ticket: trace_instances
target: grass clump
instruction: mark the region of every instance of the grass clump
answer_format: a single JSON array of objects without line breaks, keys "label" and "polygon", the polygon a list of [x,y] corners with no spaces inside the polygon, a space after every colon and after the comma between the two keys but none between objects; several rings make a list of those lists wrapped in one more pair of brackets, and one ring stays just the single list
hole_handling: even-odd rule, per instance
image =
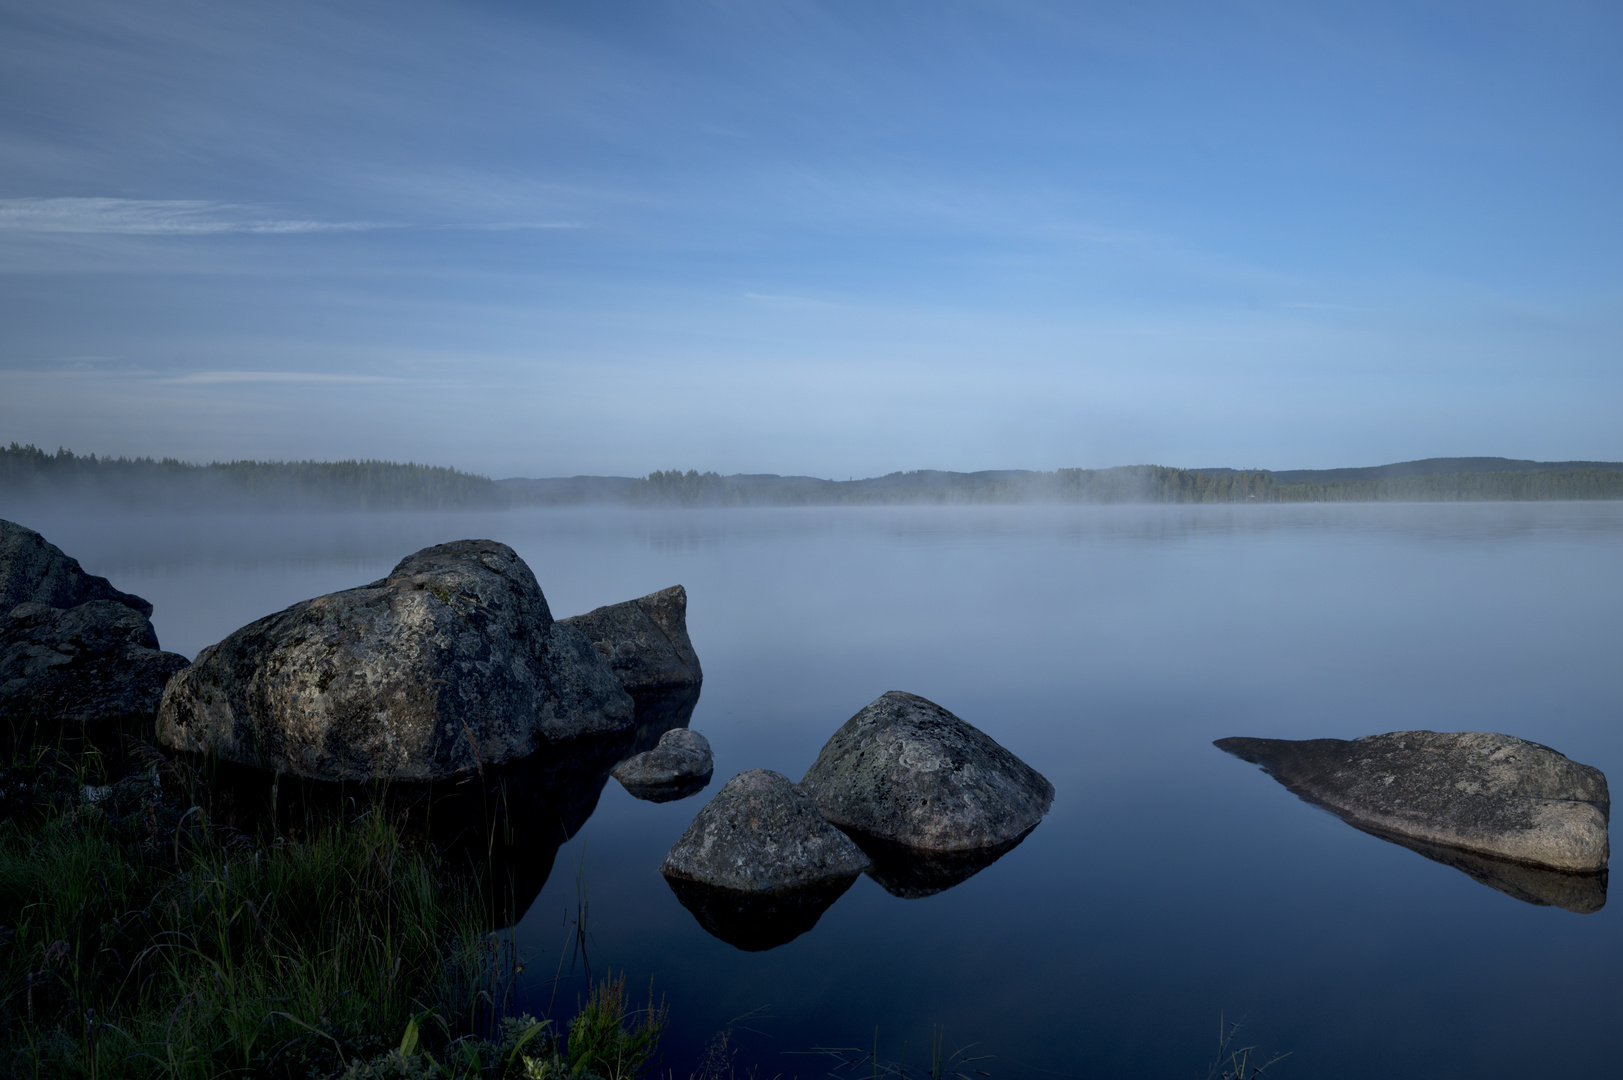
[{"label": "grass clump", "polygon": [[665,1021],[663,1005],[630,1022],[622,979],[594,989],[560,1048],[547,1022],[506,1016],[518,965],[511,936],[488,930],[489,908],[474,879],[448,870],[430,845],[405,835],[380,801],[310,821],[297,839],[248,833],[210,820],[208,788],[187,767],[132,739],[119,750],[14,744],[0,773],[0,1075],[26,1077],[119,1077],[574,1076],[632,1080],[644,1069]]}]

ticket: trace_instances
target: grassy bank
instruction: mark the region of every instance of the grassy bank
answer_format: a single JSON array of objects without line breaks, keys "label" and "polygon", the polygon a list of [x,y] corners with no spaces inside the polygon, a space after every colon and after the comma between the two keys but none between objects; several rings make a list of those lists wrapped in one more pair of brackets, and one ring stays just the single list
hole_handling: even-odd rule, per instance
[{"label": "grassy bank", "polygon": [[629,1080],[646,1066],[664,1019],[662,1007],[633,1008],[620,984],[600,984],[566,1030],[509,1013],[517,963],[508,937],[488,930],[488,907],[475,880],[448,870],[432,847],[405,834],[380,802],[310,825],[295,839],[214,822],[207,790],[190,770],[131,737],[116,746],[73,746],[14,739],[0,778],[0,1075],[67,1077],[592,1076]]}]

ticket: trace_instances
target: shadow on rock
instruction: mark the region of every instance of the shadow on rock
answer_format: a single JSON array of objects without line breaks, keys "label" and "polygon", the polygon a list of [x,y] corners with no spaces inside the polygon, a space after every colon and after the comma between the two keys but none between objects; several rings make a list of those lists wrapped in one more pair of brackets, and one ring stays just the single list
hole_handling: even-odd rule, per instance
[{"label": "shadow on rock", "polygon": [[743,951],[759,952],[779,947],[810,931],[829,907],[851,887],[857,877],[851,876],[799,888],[767,893],[749,893],[672,877],[665,878],[678,899],[709,934]]},{"label": "shadow on rock", "polygon": [[404,834],[428,844],[442,856],[449,870],[482,890],[491,929],[512,925],[521,919],[548,880],[560,847],[574,836],[594,812],[614,764],[624,755],[629,733],[581,739],[457,781],[429,783],[333,782],[274,775],[252,767],[216,763],[211,785],[215,817],[250,833],[272,827],[276,834],[297,839],[376,805],[399,821]]},{"label": "shadow on rock", "polygon": [[890,894],[903,899],[916,899],[931,896],[956,886],[992,864],[1023,842],[1033,829],[1029,829],[1017,837],[995,847],[965,852],[948,853],[921,851],[878,838],[854,833],[849,834],[873,862],[868,875]]}]

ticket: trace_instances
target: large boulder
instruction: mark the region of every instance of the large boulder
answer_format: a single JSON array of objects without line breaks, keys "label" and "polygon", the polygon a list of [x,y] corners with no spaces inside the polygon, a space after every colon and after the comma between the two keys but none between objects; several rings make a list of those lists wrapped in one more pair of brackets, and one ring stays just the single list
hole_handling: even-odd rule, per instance
[{"label": "large boulder", "polygon": [[0,714],[79,724],[150,720],[157,710],[167,681],[189,663],[183,655],[161,651],[151,622],[143,611],[112,599],[96,599],[63,609],[39,602],[23,602],[0,616]]},{"label": "large boulder", "polygon": [[1609,864],[1609,796],[1606,779],[1598,769],[1575,762],[1549,747],[1498,733],[1408,731],[1359,738],[1295,740],[1228,738],[1215,742],[1220,749],[1258,765],[1303,799],[1325,807],[1355,826],[1380,834],[1570,873],[1597,873]]},{"label": "large boulder", "polygon": [[226,760],[320,779],[440,780],[522,758],[543,747],[585,736],[630,732],[633,702],[589,641],[574,627],[554,621],[532,572],[508,546],[488,540],[467,540],[426,548],[403,560],[386,578],[366,586],[314,598],[254,622],[200,652],[195,662],[170,682],[158,715],[158,738],[173,748],[214,754]]},{"label": "large boulder", "polygon": [[614,768],[613,775],[633,796],[647,801],[664,802],[686,797],[696,793],[707,785],[713,774],[713,754],[704,736],[687,728],[675,728],[664,732],[654,749],[628,757]]},{"label": "large boulder", "polygon": [[853,878],[871,865],[867,856],[845,835],[828,823],[804,792],[781,774],[755,768],[734,776],[701,811],[668,853],[660,869],[665,876],[744,893],[774,893]]},{"label": "large boulder", "polygon": [[847,831],[921,851],[947,853],[1002,848],[1020,839],[1040,822],[1052,803],[1054,788],[1044,777],[984,733],[938,705],[915,695],[891,690],[854,715],[830,738],[800,784],[828,820]]},{"label": "large boulder", "polygon": [[106,578],[86,573],[77,560],[68,556],[38,533],[13,522],[0,519],[0,616],[22,603],[36,603],[65,610],[94,600],[110,600],[140,612],[143,617],[151,617],[152,605],[141,597],[116,590]]},{"label": "large boulder", "polygon": [[559,620],[580,630],[610,665],[626,689],[633,694],[698,687],[702,682],[702,671],[685,626],[687,595],[681,584],[632,600],[601,607],[587,613]]}]

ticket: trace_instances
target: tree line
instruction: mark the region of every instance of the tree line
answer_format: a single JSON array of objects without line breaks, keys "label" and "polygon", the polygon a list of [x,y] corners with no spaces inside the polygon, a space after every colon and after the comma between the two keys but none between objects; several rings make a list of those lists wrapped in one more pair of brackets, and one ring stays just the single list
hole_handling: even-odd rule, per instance
[{"label": "tree line", "polygon": [[173,458],[80,456],[65,448],[52,452],[14,442],[0,449],[0,492],[12,499],[82,498],[132,508],[171,510],[189,507],[239,509],[456,509],[507,506],[509,496],[489,478],[446,467],[372,460],[320,461],[235,461],[192,464]]}]

